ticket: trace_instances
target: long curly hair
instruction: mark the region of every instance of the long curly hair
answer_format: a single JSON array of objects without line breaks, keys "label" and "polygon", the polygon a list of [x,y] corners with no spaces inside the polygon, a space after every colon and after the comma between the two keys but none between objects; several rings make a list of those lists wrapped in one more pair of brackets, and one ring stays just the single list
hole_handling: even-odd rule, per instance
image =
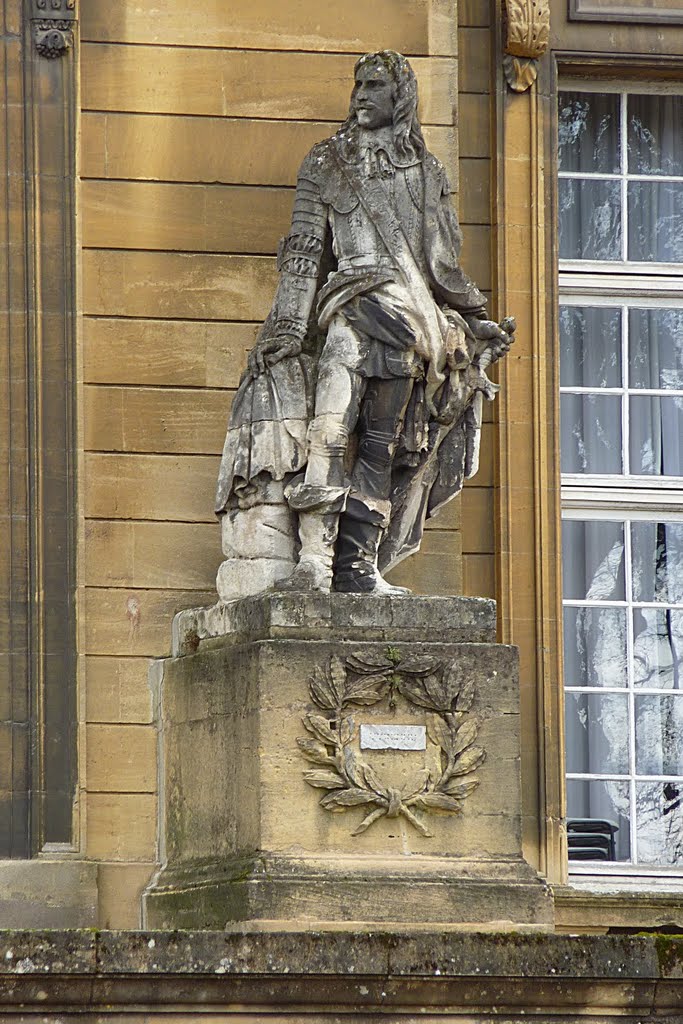
[{"label": "long curly hair", "polygon": [[[394,144],[398,158],[407,162],[423,159],[426,147],[417,114],[418,94],[416,77],[407,59],[400,53],[390,50],[384,50],[372,53],[368,53],[359,58],[354,69],[354,78],[361,68],[369,64],[382,64],[390,74],[395,84],[395,101],[393,111],[393,130]],[[338,135],[343,137],[358,125],[357,115],[352,102],[349,116],[339,130]]]}]

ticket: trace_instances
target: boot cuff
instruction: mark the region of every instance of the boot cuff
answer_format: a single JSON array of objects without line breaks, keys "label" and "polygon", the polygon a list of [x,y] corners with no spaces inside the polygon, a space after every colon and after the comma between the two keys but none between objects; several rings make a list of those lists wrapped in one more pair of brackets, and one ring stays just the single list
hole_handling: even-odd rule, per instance
[{"label": "boot cuff", "polygon": [[341,512],[344,508],[349,488],[330,487],[311,485],[304,483],[300,483],[285,489],[285,495],[291,509],[295,511],[316,511],[334,513]]},{"label": "boot cuff", "polygon": [[345,512],[348,517],[357,521],[366,522],[384,529],[388,526],[391,512],[391,502],[387,499],[373,499],[363,496],[352,490],[347,501]]}]

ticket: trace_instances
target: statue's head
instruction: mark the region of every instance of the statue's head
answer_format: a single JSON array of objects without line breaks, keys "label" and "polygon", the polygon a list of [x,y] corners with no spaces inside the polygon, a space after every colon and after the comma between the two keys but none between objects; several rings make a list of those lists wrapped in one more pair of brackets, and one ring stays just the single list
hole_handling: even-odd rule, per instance
[{"label": "statue's head", "polygon": [[384,50],[363,55],[357,62],[354,71],[354,82],[349,115],[344,127],[358,126],[373,129],[389,125],[393,128],[394,141],[398,154],[405,157],[422,157],[425,147],[417,115],[417,81],[408,60],[402,55],[392,50]]}]

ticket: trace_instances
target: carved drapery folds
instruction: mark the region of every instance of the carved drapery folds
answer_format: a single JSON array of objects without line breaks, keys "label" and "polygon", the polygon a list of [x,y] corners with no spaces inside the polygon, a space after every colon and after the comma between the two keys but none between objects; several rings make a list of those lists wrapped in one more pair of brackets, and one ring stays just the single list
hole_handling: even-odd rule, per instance
[{"label": "carved drapery folds", "polygon": [[31,0],[31,15],[34,39],[37,52],[45,58],[52,59],[62,56],[73,46],[73,27],[77,16],[76,9],[76,0]]},{"label": "carved drapery folds", "polygon": [[549,0],[503,0],[505,32],[505,53],[503,61],[504,72],[510,88],[517,92],[522,92],[529,88],[537,76],[537,61],[546,51],[549,40],[550,17]]}]

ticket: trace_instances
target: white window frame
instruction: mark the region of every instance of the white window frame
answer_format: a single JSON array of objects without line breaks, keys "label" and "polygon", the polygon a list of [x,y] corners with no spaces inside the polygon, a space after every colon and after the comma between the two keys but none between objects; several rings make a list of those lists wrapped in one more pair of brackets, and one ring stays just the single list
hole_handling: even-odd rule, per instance
[{"label": "white window frame", "polygon": [[[628,356],[628,308],[683,308],[683,263],[629,262],[627,258],[628,230],[627,188],[630,180],[683,181],[683,176],[629,174],[627,160],[627,95],[681,93],[680,85],[635,82],[627,84],[589,81],[573,78],[560,83],[558,92],[618,93],[620,98],[620,173],[558,171],[559,178],[615,180],[621,182],[622,252],[620,261],[559,260],[559,305],[622,307],[622,380],[619,388],[561,387],[562,393],[612,394],[621,396],[622,450],[628,460],[628,394],[683,397],[683,389],[627,389]],[[617,475],[562,474],[562,517],[569,520],[646,521],[683,522],[683,477],[663,477],[622,473]],[[683,609],[683,605],[633,602],[630,584],[630,530],[624,527],[626,600],[600,602],[565,600],[563,606],[616,606],[627,608],[628,687],[565,687],[565,692],[626,694],[629,711],[629,774],[625,776],[567,773],[567,779],[628,781],[630,797],[630,837],[631,861],[569,861],[570,876],[663,877],[683,880],[683,865],[661,867],[637,862],[635,791],[636,781],[674,781],[683,785],[683,776],[639,776],[635,770],[635,698],[639,694],[633,684],[633,607],[646,607]],[[642,695],[671,694],[672,690],[646,689]]]}]

